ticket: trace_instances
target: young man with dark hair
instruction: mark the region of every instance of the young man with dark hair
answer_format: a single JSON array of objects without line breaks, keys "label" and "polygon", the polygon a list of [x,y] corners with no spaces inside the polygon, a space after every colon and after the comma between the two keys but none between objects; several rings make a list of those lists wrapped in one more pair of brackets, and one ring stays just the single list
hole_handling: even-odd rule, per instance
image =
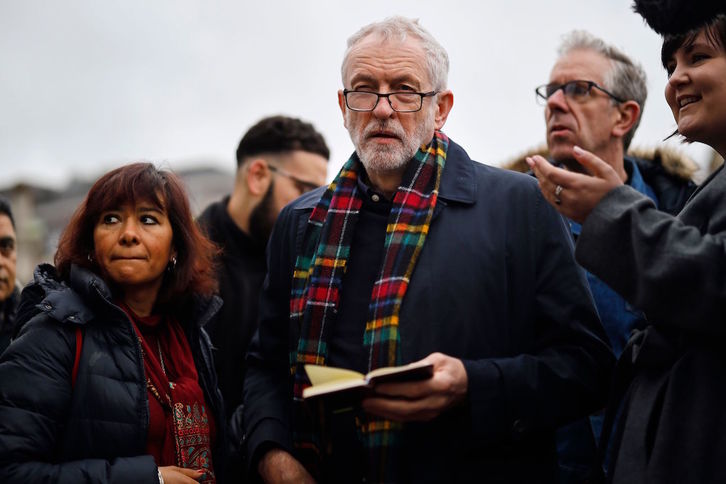
[{"label": "young man with dark hair", "polygon": [[[250,128],[240,141],[237,151],[237,170],[233,192],[207,207],[198,220],[209,236],[222,250],[218,263],[218,278],[220,294],[224,302],[218,322],[205,327],[216,350],[215,363],[228,420],[242,402],[243,385],[246,369],[245,356],[250,339],[256,329],[259,293],[266,273],[265,248],[279,211],[287,204],[304,193],[325,183],[329,150],[322,135],[309,123],[286,116],[266,117]],[[233,433],[241,430],[238,419],[234,418],[231,426]]]}]

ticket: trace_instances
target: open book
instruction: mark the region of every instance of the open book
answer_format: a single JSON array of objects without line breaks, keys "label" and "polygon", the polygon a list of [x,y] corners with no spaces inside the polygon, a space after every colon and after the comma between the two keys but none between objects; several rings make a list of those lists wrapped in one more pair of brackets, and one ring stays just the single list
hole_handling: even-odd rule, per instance
[{"label": "open book", "polygon": [[402,382],[424,380],[430,378],[433,374],[433,364],[429,363],[417,362],[397,367],[385,367],[374,370],[365,375],[351,370],[339,368],[307,364],[304,369],[313,385],[303,390],[303,398],[308,399],[328,395],[334,395],[336,400],[344,399],[350,402],[361,398],[370,392],[374,385],[389,382]]}]

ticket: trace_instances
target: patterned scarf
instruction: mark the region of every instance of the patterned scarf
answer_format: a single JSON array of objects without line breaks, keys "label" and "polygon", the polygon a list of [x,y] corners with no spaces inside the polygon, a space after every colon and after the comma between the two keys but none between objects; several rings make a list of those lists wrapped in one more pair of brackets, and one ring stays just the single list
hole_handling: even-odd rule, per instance
[{"label": "patterned scarf", "polygon": [[214,436],[214,420],[207,410],[206,400],[198,381],[198,375],[190,346],[182,327],[175,319],[158,315],[139,317],[125,304],[118,302],[132,322],[141,346],[149,400],[149,431],[147,437],[147,452],[153,456],[158,466],[174,465],[184,468],[197,469],[205,472],[198,482],[212,484],[216,482],[211,449]]},{"label": "patterned scarf", "polygon": [[[356,223],[362,202],[357,180],[362,170],[362,165],[355,153],[346,163],[320,200],[309,218],[302,249],[296,260],[291,293],[291,321],[301,330],[297,351],[291,355],[291,370],[294,374],[295,422],[295,441],[302,458],[312,472],[316,471],[320,436],[314,420],[319,419],[308,406],[302,404],[302,390],[310,384],[304,370],[304,364],[326,365],[327,343],[339,304],[342,279],[345,272]],[[436,203],[449,140],[442,132],[437,131],[430,144],[420,148],[409,164],[402,184],[395,193],[387,225],[382,266],[372,291],[363,343],[368,355],[368,371],[382,367],[400,365],[399,311],[418,257],[424,244]],[[367,417],[359,420],[359,430],[368,453],[368,479],[373,482],[395,480],[395,469],[386,461],[396,444],[399,425],[390,421]]]}]

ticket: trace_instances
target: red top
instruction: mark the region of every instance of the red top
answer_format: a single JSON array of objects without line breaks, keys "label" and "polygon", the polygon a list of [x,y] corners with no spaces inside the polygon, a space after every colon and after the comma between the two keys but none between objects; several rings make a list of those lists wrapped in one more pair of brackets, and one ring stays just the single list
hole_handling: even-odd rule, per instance
[{"label": "red top", "polygon": [[131,320],[141,344],[149,403],[149,422],[147,442],[147,452],[153,456],[158,466],[176,465],[180,467],[205,470],[206,474],[200,482],[209,483],[215,482],[212,460],[211,443],[214,439],[214,420],[210,414],[200,385],[190,346],[181,326],[175,319],[158,315],[140,317],[124,304],[119,304]]}]

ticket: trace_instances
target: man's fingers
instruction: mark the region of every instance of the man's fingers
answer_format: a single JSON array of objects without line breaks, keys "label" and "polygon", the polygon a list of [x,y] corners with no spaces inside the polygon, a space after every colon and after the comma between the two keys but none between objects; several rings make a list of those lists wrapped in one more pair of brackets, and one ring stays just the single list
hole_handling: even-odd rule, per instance
[{"label": "man's fingers", "polygon": [[440,412],[439,410],[444,403],[441,396],[433,396],[425,398],[414,400],[371,397],[363,400],[362,407],[365,412],[395,421],[403,422],[414,421],[424,421],[429,420],[437,416]]},{"label": "man's fingers", "polygon": [[389,397],[412,399],[422,398],[434,391],[430,383],[431,383],[430,379],[419,382],[412,382],[390,383],[377,385],[373,388],[375,393]]}]

